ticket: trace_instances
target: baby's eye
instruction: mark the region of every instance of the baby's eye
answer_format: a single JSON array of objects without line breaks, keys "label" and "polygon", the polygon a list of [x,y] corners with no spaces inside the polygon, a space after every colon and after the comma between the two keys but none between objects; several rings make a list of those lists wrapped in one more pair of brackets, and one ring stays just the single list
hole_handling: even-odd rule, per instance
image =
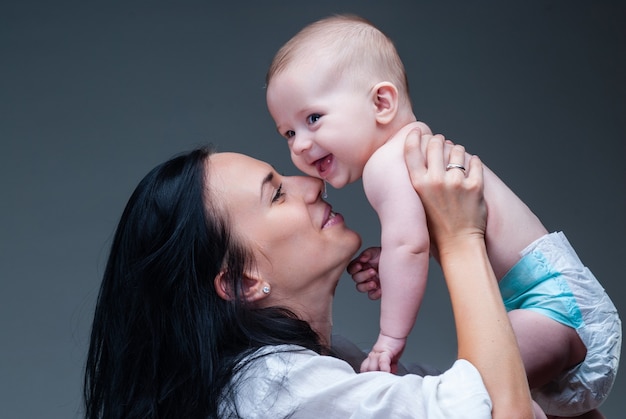
[{"label": "baby's eye", "polygon": [[272,203],[277,202],[284,194],[282,191],[282,187],[283,187],[282,183],[281,183],[275,193],[272,199]]},{"label": "baby's eye", "polygon": [[309,115],[307,118],[307,123],[309,124],[313,124],[318,121],[321,117],[321,115],[316,113]]},{"label": "baby's eye", "polygon": [[289,130],[284,133],[285,138],[289,139],[294,136],[295,136],[295,131],[291,130]]}]

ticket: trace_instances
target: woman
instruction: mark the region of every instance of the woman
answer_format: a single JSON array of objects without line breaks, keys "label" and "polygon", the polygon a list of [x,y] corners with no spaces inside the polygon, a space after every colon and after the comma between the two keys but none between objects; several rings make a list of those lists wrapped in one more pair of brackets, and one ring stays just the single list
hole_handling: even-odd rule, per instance
[{"label": "woman", "polygon": [[[415,186],[423,199],[448,286],[457,324],[459,360],[442,375],[423,378],[415,375],[398,376],[380,372],[356,374],[348,364],[330,355],[333,293],[340,277],[360,245],[360,238],[321,198],[323,182],[308,177],[283,177],[267,164],[239,154],[197,150],[164,163],[148,173],[131,196],[115,234],[96,309],[85,377],[86,416],[90,418],[141,417],[203,418],[208,417],[467,417],[532,417],[530,397],[521,360],[484,248],[485,207],[482,198],[482,165],[474,157],[466,175],[460,170],[446,171],[443,139],[437,136],[428,142],[428,164],[420,159],[415,149],[422,146],[418,131],[407,142],[407,159]],[[462,148],[453,147],[448,162],[463,162]]]}]

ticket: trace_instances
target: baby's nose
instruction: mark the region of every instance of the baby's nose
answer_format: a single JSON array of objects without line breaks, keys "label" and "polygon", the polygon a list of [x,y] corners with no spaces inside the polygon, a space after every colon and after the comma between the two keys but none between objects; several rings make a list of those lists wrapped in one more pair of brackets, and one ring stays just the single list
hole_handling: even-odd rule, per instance
[{"label": "baby's nose", "polygon": [[299,155],[311,148],[312,143],[309,136],[305,134],[297,134],[292,144],[292,149],[295,154]]}]

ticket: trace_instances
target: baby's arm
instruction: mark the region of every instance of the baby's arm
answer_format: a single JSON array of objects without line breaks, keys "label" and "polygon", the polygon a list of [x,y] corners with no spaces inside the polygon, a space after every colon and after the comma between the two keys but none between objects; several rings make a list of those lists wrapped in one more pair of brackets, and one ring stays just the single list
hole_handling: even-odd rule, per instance
[{"label": "baby's arm", "polygon": [[398,158],[403,154],[394,148],[398,145],[389,143],[374,154],[368,163],[363,174],[363,183],[368,199],[378,214],[381,225],[381,244],[382,248],[378,268],[382,294],[381,306],[380,335],[369,356],[362,364],[362,371],[376,370],[393,371],[404,348],[407,337],[414,324],[425,289],[428,269],[429,247],[429,240],[424,209],[410,182],[406,168]]}]

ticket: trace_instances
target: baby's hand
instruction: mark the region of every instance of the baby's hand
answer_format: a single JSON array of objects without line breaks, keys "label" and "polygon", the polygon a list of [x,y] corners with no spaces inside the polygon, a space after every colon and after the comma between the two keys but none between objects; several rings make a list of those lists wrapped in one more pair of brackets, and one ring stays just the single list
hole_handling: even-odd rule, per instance
[{"label": "baby's hand", "polygon": [[356,284],[356,287],[359,292],[367,292],[370,299],[375,300],[381,298],[381,291],[378,270],[379,259],[381,251],[381,247],[370,247],[362,252],[359,256],[350,262],[347,268],[347,272],[351,275],[353,280]]},{"label": "baby's hand", "polygon": [[362,362],[360,370],[362,372],[373,371],[381,371],[395,373],[397,372],[397,366],[401,355],[406,345],[406,338],[394,338],[380,333],[377,341],[366,359]]}]

